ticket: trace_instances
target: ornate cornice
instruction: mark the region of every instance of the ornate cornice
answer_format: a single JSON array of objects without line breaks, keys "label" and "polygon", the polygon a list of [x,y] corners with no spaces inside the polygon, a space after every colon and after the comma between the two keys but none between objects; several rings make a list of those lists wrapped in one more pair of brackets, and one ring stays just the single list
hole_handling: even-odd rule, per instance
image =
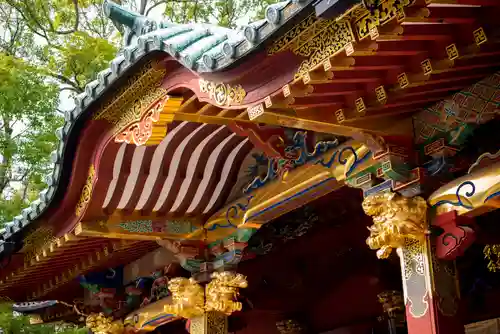
[{"label": "ornate cornice", "polygon": [[425,200],[420,197],[407,198],[395,193],[389,192],[384,192],[367,196],[364,200],[362,205],[363,209],[367,215],[372,217],[374,224],[369,228],[370,234],[366,242],[371,249],[378,249],[377,253],[377,257],[381,259],[388,258],[393,249],[402,248],[407,240],[415,240],[420,241],[424,240],[428,230],[426,219],[427,205]]}]

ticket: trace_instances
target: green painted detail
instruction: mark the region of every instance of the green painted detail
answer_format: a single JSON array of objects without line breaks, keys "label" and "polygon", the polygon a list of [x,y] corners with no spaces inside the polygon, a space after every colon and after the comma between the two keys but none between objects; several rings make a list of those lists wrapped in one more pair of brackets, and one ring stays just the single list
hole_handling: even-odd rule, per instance
[{"label": "green painted detail", "polygon": [[408,179],[410,175],[410,169],[407,163],[396,163],[396,164],[390,161],[386,161],[381,164],[381,166],[382,170],[385,176],[395,181],[402,182],[406,182]]},{"label": "green painted detail", "polygon": [[190,221],[180,220],[169,220],[167,223],[166,231],[170,234],[186,234],[191,232],[192,230],[192,224]]},{"label": "green painted detail", "polygon": [[132,29],[135,27],[137,20],[142,18],[143,16],[137,13],[129,11],[122,7],[108,0],[105,4],[105,9],[109,18],[114,21],[124,25]]},{"label": "green painted detail", "polygon": [[119,224],[120,227],[126,231],[136,233],[152,233],[153,231],[153,224],[151,220],[138,220],[140,221],[135,221],[123,222]]},{"label": "green painted detail", "polygon": [[185,261],[181,262],[181,266],[185,269],[192,273],[199,272],[201,265],[204,261],[200,260],[190,259],[186,259]]},{"label": "green painted detail", "polygon": [[236,233],[234,234],[237,234],[236,240],[239,242],[248,242],[253,235],[257,232],[257,229],[238,229]]},{"label": "green painted detail", "polygon": [[209,32],[206,30],[202,30],[200,31],[193,31],[183,34],[175,37],[177,38],[172,38],[171,41],[167,42],[168,48],[172,54],[181,52],[191,45],[209,35]]},{"label": "green painted detail", "polygon": [[195,44],[194,47],[190,47],[189,57],[191,62],[194,62],[198,60],[207,52],[228,39],[228,35],[224,35],[220,36],[211,36],[203,39],[198,43]]}]

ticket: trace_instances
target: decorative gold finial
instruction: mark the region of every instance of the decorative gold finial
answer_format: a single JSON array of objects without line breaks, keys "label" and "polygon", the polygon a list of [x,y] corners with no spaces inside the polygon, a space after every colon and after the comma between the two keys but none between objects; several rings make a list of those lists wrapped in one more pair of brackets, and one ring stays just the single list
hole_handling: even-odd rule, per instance
[{"label": "decorative gold finial", "polygon": [[121,321],[113,321],[113,317],[107,317],[102,313],[97,314],[93,313],[86,317],[86,327],[90,329],[94,334],[122,334],[124,331],[124,327]]},{"label": "decorative gold finial", "polygon": [[387,192],[368,196],[364,200],[362,205],[364,212],[368,215],[373,217],[374,224],[369,228],[370,234],[366,242],[371,249],[378,249],[377,256],[380,260],[386,258],[391,254],[393,248],[398,248],[404,246],[405,238],[409,238],[423,240],[427,232],[426,217],[427,204],[424,199],[420,197],[406,198],[391,192]]},{"label": "decorative gold finial", "polygon": [[245,288],[249,285],[245,277],[245,276],[231,272],[216,272],[212,274],[212,280],[206,287],[206,303],[205,308],[207,312],[214,311],[223,313],[229,315],[236,311],[241,311],[242,307],[242,303],[237,301],[238,293],[238,288]]}]

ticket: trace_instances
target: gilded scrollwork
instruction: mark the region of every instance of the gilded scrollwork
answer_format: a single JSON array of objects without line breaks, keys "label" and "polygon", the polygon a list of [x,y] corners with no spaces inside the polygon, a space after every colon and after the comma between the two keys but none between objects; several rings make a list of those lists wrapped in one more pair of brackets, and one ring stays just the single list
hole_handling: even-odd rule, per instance
[{"label": "gilded scrollwork", "polygon": [[393,250],[404,246],[407,239],[419,242],[424,239],[427,232],[426,217],[427,205],[424,199],[420,197],[406,198],[391,192],[385,192],[371,195],[365,198],[362,205],[365,213],[373,218],[374,224],[369,228],[370,234],[367,240],[368,246],[372,249],[378,249],[377,254],[377,258],[387,258]]},{"label": "gilded scrollwork", "polygon": [[334,21],[336,20],[328,20],[321,31],[314,36],[306,43],[294,50],[295,54],[309,58],[302,62],[295,76],[296,78],[300,78],[314,68],[322,63],[329,58],[344,50],[347,45],[354,41],[354,36],[350,24],[348,20]]},{"label": "gilded scrollwork", "polygon": [[165,104],[169,98],[166,94],[166,90],[160,88],[152,94],[155,98],[156,102],[152,107],[148,99],[153,99],[150,94],[146,100],[137,101],[140,105],[137,109],[136,116],[139,118],[132,120],[131,117],[131,122],[115,136],[115,142],[119,143],[124,142],[130,144],[134,144],[138,146],[146,144],[146,143],[151,136],[153,131],[153,124],[159,121],[161,113]]},{"label": "gilded scrollwork", "polygon": [[324,27],[330,23],[328,20],[319,19],[313,14],[307,17],[298,24],[296,25],[282,36],[276,40],[274,42],[268,50],[268,55],[272,55],[286,50],[294,50],[306,43],[312,38],[318,34]]},{"label": "gilded scrollwork", "polygon": [[206,287],[206,311],[209,312],[211,311],[223,313],[227,315],[231,315],[234,312],[242,310],[242,303],[237,301],[238,291],[241,288],[245,288],[249,285],[245,277],[245,276],[231,272],[217,272],[212,274],[212,280]]},{"label": "gilded scrollwork", "polygon": [[364,14],[357,19],[354,24],[354,29],[356,32],[360,41],[370,36],[370,30],[379,26],[383,26],[395,18],[400,18],[404,17],[404,13],[403,9],[414,4],[416,0],[386,0],[384,1],[380,1],[377,6],[373,6],[370,10],[366,9]]},{"label": "gilded scrollwork", "polygon": [[85,185],[84,185],[81,193],[80,198],[77,204],[75,211],[76,216],[79,217],[83,212],[86,206],[90,201],[92,193],[94,180],[95,178],[95,168],[92,164],[89,168],[87,179]]},{"label": "gilded scrollwork", "polygon": [[208,312],[202,316],[191,319],[190,324],[189,330],[190,334],[227,334],[227,330],[228,326],[227,321],[227,316],[223,314],[215,312]]},{"label": "gilded scrollwork", "polygon": [[200,92],[208,94],[210,99],[214,100],[217,105],[223,106],[240,105],[243,101],[246,95],[246,91],[240,85],[232,86],[222,83],[216,83],[201,79],[199,81]]},{"label": "gilded scrollwork", "polygon": [[141,120],[145,112],[149,110],[157,101],[166,96],[166,91],[160,87],[161,80],[165,75],[166,71],[160,65],[155,62],[148,62],[134,75],[129,78],[126,83],[122,85],[112,97],[106,100],[99,108],[99,112],[94,115],[93,120],[106,120],[113,125],[113,133],[119,133],[135,122]]},{"label": "gilded scrollwork", "polygon": [[493,245],[486,245],[483,250],[483,252],[485,259],[489,261],[488,262],[487,266],[488,270],[492,272],[496,272],[500,270],[500,245],[496,244],[491,244]]}]

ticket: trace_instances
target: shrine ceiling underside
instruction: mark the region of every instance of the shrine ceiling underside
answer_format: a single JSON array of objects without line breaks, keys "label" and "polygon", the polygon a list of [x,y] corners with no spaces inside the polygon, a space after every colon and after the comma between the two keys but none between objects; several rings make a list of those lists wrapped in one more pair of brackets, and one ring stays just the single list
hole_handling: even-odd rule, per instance
[{"label": "shrine ceiling underside", "polygon": [[[76,99],[76,108],[65,115],[65,126],[58,131],[59,147],[51,156],[55,167],[47,179],[48,188],[3,230],[0,251],[7,257],[13,253],[12,266],[0,274],[0,293],[4,293],[14,284],[27,287],[42,268],[52,267],[35,281],[48,281],[30,292],[29,298],[39,298],[71,279],[58,275],[66,272],[68,277],[113,263],[128,263],[158,246],[153,242],[164,238],[221,243],[238,257],[238,244],[248,241],[249,236],[238,235],[240,230],[252,231],[283,214],[347,184],[368,191],[377,183],[366,175],[374,175],[399,191],[423,191],[416,185],[429,170],[419,167],[402,173],[396,168],[381,164],[395,155],[407,159],[415,144],[423,146],[442,136],[442,147],[458,144],[469,132],[465,130],[491,120],[498,114],[500,92],[498,25],[499,3],[477,0],[457,0],[454,6],[443,0],[387,0],[370,11],[358,3],[339,18],[317,18],[311,1],[284,1],[267,9],[266,19],[250,25],[240,32],[205,25],[147,24],[145,17],[135,16],[137,23],[123,52]],[[108,15],[119,23],[122,9],[107,2]],[[200,268],[205,262],[186,258],[187,266]],[[31,245],[22,240],[38,233],[43,237]],[[71,259],[80,256],[85,258],[75,269]],[[125,244],[118,247],[114,239],[126,239]],[[44,238],[43,226],[51,226]],[[434,123],[426,121],[434,114]]]}]

